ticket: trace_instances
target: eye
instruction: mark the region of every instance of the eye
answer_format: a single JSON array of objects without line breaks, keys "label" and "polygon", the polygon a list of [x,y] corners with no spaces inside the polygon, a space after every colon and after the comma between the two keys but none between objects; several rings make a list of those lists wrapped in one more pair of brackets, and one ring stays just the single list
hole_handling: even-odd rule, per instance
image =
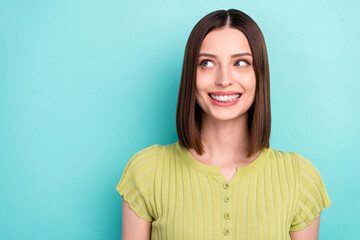
[{"label": "eye", "polygon": [[206,59],[202,61],[201,62],[200,64],[202,67],[206,67],[205,68],[214,66],[214,65],[210,60]]},{"label": "eye", "polygon": [[238,66],[242,67],[247,66],[251,64],[246,60],[237,60],[235,64],[237,66]]}]

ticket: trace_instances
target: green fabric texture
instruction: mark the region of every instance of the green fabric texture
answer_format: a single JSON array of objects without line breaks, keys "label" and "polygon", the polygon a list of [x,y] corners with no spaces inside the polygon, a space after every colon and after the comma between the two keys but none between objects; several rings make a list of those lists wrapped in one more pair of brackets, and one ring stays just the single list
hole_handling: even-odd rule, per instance
[{"label": "green fabric texture", "polygon": [[136,153],[128,162],[116,189],[137,215],[147,221],[152,222],[151,239],[281,239],[290,239],[289,231],[298,231],[309,225],[324,209],[329,207],[331,203],[319,172],[309,160],[297,153],[280,151],[272,148],[265,148],[255,160],[246,166],[237,166],[237,171],[229,182],[221,173],[218,166],[204,164],[194,158],[187,149],[183,147],[177,142],[166,146],[160,145],[153,145]]}]

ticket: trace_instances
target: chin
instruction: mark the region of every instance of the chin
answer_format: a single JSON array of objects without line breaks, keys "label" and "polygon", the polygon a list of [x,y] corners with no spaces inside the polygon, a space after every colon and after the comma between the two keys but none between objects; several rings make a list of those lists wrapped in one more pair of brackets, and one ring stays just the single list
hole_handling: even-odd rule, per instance
[{"label": "chin", "polygon": [[226,121],[236,120],[246,116],[248,114],[233,114],[229,113],[231,114],[211,114],[211,118],[215,120]]}]

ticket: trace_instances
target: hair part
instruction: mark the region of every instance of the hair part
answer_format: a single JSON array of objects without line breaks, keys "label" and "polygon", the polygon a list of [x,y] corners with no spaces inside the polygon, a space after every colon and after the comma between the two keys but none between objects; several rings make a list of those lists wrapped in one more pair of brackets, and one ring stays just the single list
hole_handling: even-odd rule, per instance
[{"label": "hair part", "polygon": [[256,86],[254,102],[248,111],[249,147],[247,157],[264,148],[268,148],[271,129],[270,89],[270,78],[267,52],[264,38],[260,29],[253,19],[241,11],[233,9],[227,10],[218,10],[210,13],[203,17],[194,27],[189,37],[186,45],[178,98],[176,114],[176,126],[179,143],[188,149],[193,148],[199,155],[203,155],[204,147],[201,140],[202,114],[202,110],[196,101],[196,74],[198,57],[201,45],[206,35],[214,29],[226,26],[236,28],[242,32],[248,40],[253,57],[253,63],[256,79]]}]

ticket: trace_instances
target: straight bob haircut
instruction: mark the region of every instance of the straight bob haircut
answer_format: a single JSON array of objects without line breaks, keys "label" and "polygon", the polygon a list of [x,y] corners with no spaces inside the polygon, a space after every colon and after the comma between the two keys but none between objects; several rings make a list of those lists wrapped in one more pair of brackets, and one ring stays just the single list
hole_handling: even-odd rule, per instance
[{"label": "straight bob haircut", "polygon": [[233,9],[227,10],[218,10],[210,13],[201,19],[194,27],[188,39],[185,51],[177,105],[176,118],[176,126],[179,143],[184,147],[188,148],[193,148],[199,155],[203,154],[204,148],[201,140],[202,110],[196,101],[196,74],[199,51],[203,40],[208,33],[214,29],[223,27],[227,25],[238,29],[247,37],[253,57],[253,63],[256,79],[256,86],[254,103],[249,109],[248,113],[249,147],[247,157],[249,157],[257,151],[269,147],[269,142],[271,127],[270,90],[269,68],[267,52],[264,38],[260,29],[253,19],[241,11]]}]

